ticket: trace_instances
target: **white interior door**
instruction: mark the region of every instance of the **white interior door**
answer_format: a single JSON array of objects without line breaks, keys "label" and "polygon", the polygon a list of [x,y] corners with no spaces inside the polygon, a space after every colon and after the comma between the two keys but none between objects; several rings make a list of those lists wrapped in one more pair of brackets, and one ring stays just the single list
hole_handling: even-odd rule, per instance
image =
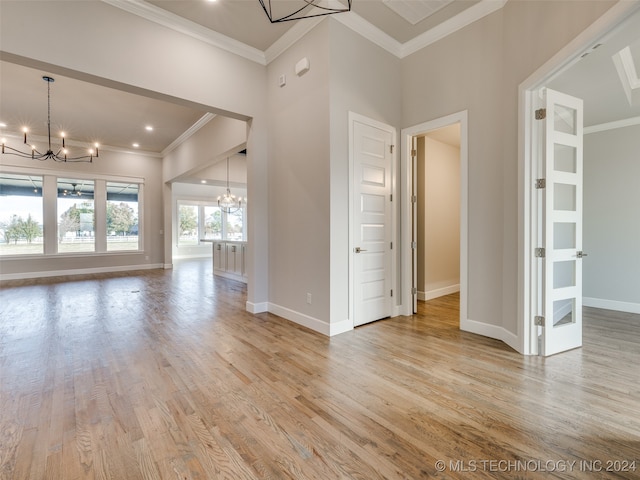
[{"label": "white interior door", "polygon": [[546,184],[542,190],[544,198],[544,234],[543,285],[544,325],[542,329],[541,354],[546,356],[582,346],[582,257],[583,177],[583,100],[547,89],[545,102],[546,110],[544,133],[544,172]]},{"label": "white interior door", "polygon": [[352,230],[353,260],[354,326],[360,325],[390,316],[391,310],[391,212],[393,128],[385,126],[378,126],[365,121],[353,120],[352,128],[353,156],[353,193],[353,215]]}]

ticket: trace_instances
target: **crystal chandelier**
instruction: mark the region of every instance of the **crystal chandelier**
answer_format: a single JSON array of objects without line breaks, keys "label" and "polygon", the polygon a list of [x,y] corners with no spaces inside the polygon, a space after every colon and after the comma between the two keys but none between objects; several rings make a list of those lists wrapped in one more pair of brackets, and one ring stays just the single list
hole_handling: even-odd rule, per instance
[{"label": "crystal chandelier", "polygon": [[[347,6],[335,0],[297,0],[298,5],[284,12],[282,5],[286,4],[288,7],[292,2],[291,1],[283,2],[280,0],[259,0],[259,1],[271,23],[276,23],[328,15],[350,11],[352,0],[347,0]],[[273,9],[272,4],[276,5],[280,4],[280,8]]]},{"label": "crystal chandelier", "polygon": [[236,212],[242,208],[242,198],[237,198],[231,193],[229,185],[229,159],[227,156],[226,163],[227,172],[226,177],[226,194],[217,197],[218,206],[226,213],[229,214]]},{"label": "crystal chandelier", "polygon": [[[6,139],[1,139],[2,149],[2,154],[8,154],[42,161],[51,160],[58,162],[84,162],[91,163],[94,157],[98,158],[99,154],[98,147],[100,146],[96,143],[94,148],[89,150],[88,155],[71,157],[65,143],[65,135],[63,131],[61,134],[61,145],[55,153],[53,149],[51,141],[51,117],[50,94],[50,85],[54,82],[54,78],[47,76],[41,77],[47,84],[47,103],[48,107],[47,112],[48,148],[46,152],[42,153],[38,151],[35,145],[31,145],[31,152],[24,152],[10,147],[6,145]],[[27,144],[27,137],[28,129],[25,127],[23,131],[24,144]]]}]

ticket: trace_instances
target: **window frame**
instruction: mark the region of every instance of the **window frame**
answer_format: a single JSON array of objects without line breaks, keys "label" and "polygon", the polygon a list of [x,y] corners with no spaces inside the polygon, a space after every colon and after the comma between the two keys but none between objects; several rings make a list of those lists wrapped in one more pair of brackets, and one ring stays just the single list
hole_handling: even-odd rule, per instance
[{"label": "window frame", "polygon": [[[176,226],[175,231],[175,244],[177,248],[199,247],[214,242],[225,242],[240,241],[247,242],[247,219],[246,204],[242,204],[242,240],[229,240],[227,233],[227,213],[221,209],[221,222],[222,231],[220,239],[208,239],[204,241],[205,236],[204,215],[204,211],[205,207],[210,207],[219,208],[215,201],[200,200],[189,198],[177,198],[174,211],[175,215],[174,221]],[[179,229],[180,206],[194,206],[198,207],[198,236],[196,245],[181,245],[179,241],[180,236]]]},{"label": "window frame", "polygon": [[[44,244],[43,253],[0,256],[0,260],[7,259],[30,259],[51,258],[92,257],[138,254],[144,254],[145,236],[144,220],[145,192],[145,178],[116,175],[92,174],[70,171],[69,172],[52,169],[23,167],[7,165],[0,165],[0,172],[4,174],[25,175],[39,176],[43,178],[42,194],[43,202],[43,240]],[[91,252],[58,252],[58,226],[57,187],[59,178],[66,179],[70,178],[94,182],[94,217],[95,249]],[[107,251],[107,233],[106,216],[107,202],[106,183],[129,183],[138,185],[138,249]]]}]

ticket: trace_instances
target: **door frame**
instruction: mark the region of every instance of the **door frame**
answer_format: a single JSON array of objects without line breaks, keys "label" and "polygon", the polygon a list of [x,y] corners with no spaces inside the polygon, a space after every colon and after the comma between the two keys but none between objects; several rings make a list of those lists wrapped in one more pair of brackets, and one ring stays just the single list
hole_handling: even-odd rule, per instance
[{"label": "door frame", "polygon": [[412,228],[413,218],[411,204],[411,196],[413,181],[411,150],[413,137],[421,135],[437,129],[459,123],[460,127],[460,329],[465,330],[472,328],[469,324],[468,313],[468,111],[464,110],[410,127],[401,130],[401,188],[402,254],[402,295],[403,315],[412,315],[413,305],[413,258],[411,244],[412,240]]},{"label": "door frame", "polygon": [[538,330],[534,320],[538,307],[540,283],[534,251],[537,242],[539,215],[539,206],[534,185],[539,169],[540,134],[533,116],[540,103],[540,94],[545,85],[574,64],[586,53],[590,52],[595,44],[605,41],[607,36],[614,34],[620,26],[627,18],[640,9],[639,2],[626,2],[620,1],[613,6],[585,30],[520,84],[518,90],[518,254],[520,260],[518,266],[518,328],[517,337],[520,343],[518,346],[520,353],[527,355],[539,355]]},{"label": "door frame", "polygon": [[[391,180],[391,192],[392,198],[397,198],[397,161],[398,149],[394,147],[397,145],[397,131],[395,127],[354,112],[348,111],[348,128],[349,142],[348,159],[349,163],[348,192],[349,201],[348,210],[349,223],[348,242],[348,307],[349,317],[352,327],[355,319],[355,294],[354,290],[355,272],[354,251],[355,247],[353,230],[355,226],[353,222],[355,205],[353,196],[354,190],[352,186],[354,182],[354,132],[353,123],[356,121],[372,127],[387,131],[392,134],[392,144],[394,148],[392,153],[390,170]],[[390,226],[393,245],[399,245],[397,227],[396,202],[391,201]],[[391,284],[393,291],[397,290],[396,285],[397,273],[396,248],[390,250],[391,272]],[[393,296],[390,301],[390,318],[400,314]]]}]

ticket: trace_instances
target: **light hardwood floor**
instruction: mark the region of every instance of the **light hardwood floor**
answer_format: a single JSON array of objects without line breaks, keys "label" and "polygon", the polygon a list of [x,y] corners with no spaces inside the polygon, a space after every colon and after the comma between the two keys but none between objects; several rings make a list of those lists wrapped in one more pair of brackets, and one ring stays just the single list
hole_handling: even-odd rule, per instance
[{"label": "light hardwood floor", "polygon": [[252,315],[244,311],[244,285],[211,276],[210,262],[184,261],[174,270],[3,283],[0,288],[0,479],[278,479],[559,478],[640,478],[640,316],[585,309],[584,348],[548,358],[522,357],[500,342],[459,331],[457,324],[457,295],[421,303],[419,315],[380,321],[330,339],[270,314]]}]

